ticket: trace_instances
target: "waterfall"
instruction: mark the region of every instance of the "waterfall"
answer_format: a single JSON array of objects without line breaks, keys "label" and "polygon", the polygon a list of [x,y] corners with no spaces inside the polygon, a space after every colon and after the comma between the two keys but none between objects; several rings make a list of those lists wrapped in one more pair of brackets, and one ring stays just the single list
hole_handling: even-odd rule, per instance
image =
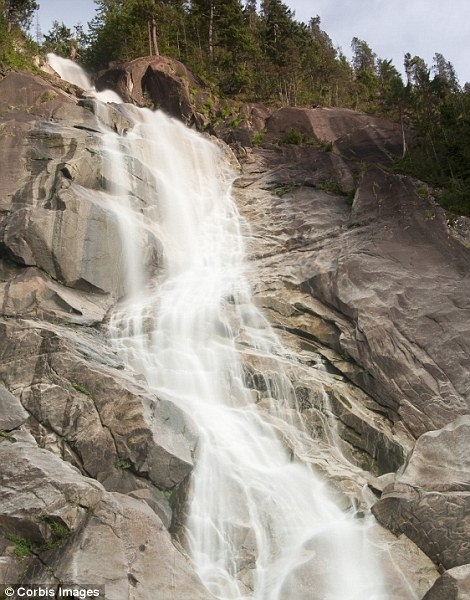
[{"label": "waterfall", "polygon": [[[276,362],[276,381],[268,383],[270,401],[278,415],[296,404],[291,385],[282,368],[287,356],[264,318],[252,304],[244,272],[242,224],[230,194],[234,175],[218,146],[160,113],[134,111],[135,126],[122,142],[127,161],[139,161],[154,178],[146,202],[160,216],[157,223],[144,218],[139,237],[126,236],[138,246],[149,230],[163,242],[161,271],[156,282],[141,281],[141,288],[134,288],[133,276],[142,264],[129,265],[128,298],[112,316],[110,329],[114,344],[123,358],[143,374],[156,395],[170,400],[190,415],[198,427],[199,443],[191,485],[185,537],[191,555],[201,579],[217,598],[269,600],[316,597],[343,600],[378,600],[386,597],[367,543],[367,532],[364,525],[330,501],[322,483],[308,464],[302,464],[282,441],[279,430],[266,420],[256,404],[256,393],[247,387],[236,341],[240,338],[260,358]],[[306,569],[315,591],[302,588]],[[105,153],[116,153],[111,134]],[[132,199],[132,180],[118,187],[127,188]]]},{"label": "waterfall", "polygon": [[[351,507],[340,507],[331,499],[326,483],[305,458],[315,445],[306,437],[296,410],[296,398],[288,373],[293,359],[283,347],[261,312],[252,303],[244,258],[244,236],[248,233],[231,196],[231,187],[236,175],[227,156],[218,145],[160,113],[121,104],[120,111],[134,124],[124,137],[107,130],[103,137],[104,180],[113,182],[108,191],[120,219],[126,268],[127,294],[111,315],[109,333],[114,347],[131,368],[144,376],[155,395],[171,401],[187,413],[197,426],[199,440],[188,495],[187,515],[182,539],[204,584],[219,600],[391,600],[376,548],[369,538],[370,519],[357,519]],[[242,351],[270,372],[263,380],[262,393],[248,386]]]},{"label": "waterfall", "polygon": [[118,94],[110,90],[106,90],[101,92],[97,92],[86,73],[78,64],[71,60],[61,58],[53,53],[48,53],[46,57],[47,64],[64,80],[77,86],[88,92],[91,95],[103,102],[123,102]]}]

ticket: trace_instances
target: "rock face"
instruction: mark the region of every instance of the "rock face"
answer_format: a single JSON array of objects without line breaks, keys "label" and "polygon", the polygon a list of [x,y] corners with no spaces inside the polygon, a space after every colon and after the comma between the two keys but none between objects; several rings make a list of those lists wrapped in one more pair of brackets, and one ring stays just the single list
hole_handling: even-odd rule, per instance
[{"label": "rock face", "polygon": [[[80,99],[40,77],[12,72],[0,82],[0,163],[3,167],[0,182],[0,297],[2,304],[0,385],[0,554],[1,581],[56,583],[60,581],[105,585],[109,599],[138,598],[154,599],[157,588],[165,598],[212,598],[200,582],[186,556],[173,543],[168,530],[172,519],[168,498],[191,471],[197,438],[189,419],[169,402],[158,398],[119,361],[100,329],[110,307],[125,293],[121,234],[113,199],[104,190],[109,185],[103,170],[102,138],[106,131],[123,131],[130,123],[111,106],[101,122],[95,115],[96,105],[89,99]],[[146,168],[136,162],[132,187],[138,198]],[[158,240],[152,240],[146,254],[152,269],[158,268]]]},{"label": "rock face", "polygon": [[457,567],[449,570],[440,577],[422,600],[464,600],[470,597],[470,566],[466,565],[461,567]]},{"label": "rock face", "polygon": [[47,451],[27,443],[17,442],[0,446],[2,464],[1,483],[4,487],[0,525],[6,540],[7,558],[0,567],[0,571],[5,581],[11,581],[16,566],[7,551],[13,547],[22,547],[22,581],[56,584],[61,581],[72,581],[79,585],[105,585],[107,598],[154,599],[156,588],[164,597],[196,598],[200,600],[210,597],[192,571],[186,559],[172,544],[169,534],[156,514],[143,502],[118,493],[109,493],[96,481],[83,477],[80,472]]},{"label": "rock face", "polygon": [[[332,490],[346,509],[356,508],[359,517],[372,505],[376,519],[393,533],[375,525],[373,542],[391,549],[392,563],[383,569],[413,575],[412,592],[417,599],[464,598],[468,594],[469,416],[470,304],[469,249],[448,225],[444,214],[421,184],[391,173],[392,157],[402,151],[402,130],[385,120],[341,109],[272,109],[246,104],[243,125],[220,129],[244,158],[235,190],[240,210],[252,228],[248,244],[255,297],[284,343],[299,359],[290,374],[309,444],[317,447],[315,458],[303,456],[304,448],[292,448],[292,455],[312,462],[314,468],[328,475]],[[210,599],[184,553],[168,534],[176,529],[198,439],[189,418],[153,392],[118,360],[103,333],[108,312],[126,293],[117,206],[105,191],[110,182],[103,164],[102,139],[106,132],[125,132],[130,125],[125,115],[111,107],[100,121],[94,103],[37,76],[11,73],[0,82],[0,300],[0,431],[1,488],[0,529],[0,580],[105,584],[109,599],[152,598]],[[98,87],[112,86],[128,101],[146,105],[148,98],[185,122],[205,126],[207,115],[198,112],[203,96],[195,103],[191,86],[201,84],[177,61],[158,57],[116,67],[96,81]],[[266,380],[276,381],[275,369],[240,341],[246,381],[261,409],[270,401]],[[148,240],[145,268],[159,270],[159,240]],[[135,161],[131,188],[140,201],[146,166]],[[253,132],[263,132],[265,145],[251,149]],[[390,576],[397,598],[404,588],[397,574]],[[312,571],[306,567],[302,585],[312,585]],[[445,572],[432,586],[438,571],[418,548]],[[288,430],[278,430],[289,445]]]},{"label": "rock face", "polygon": [[[257,272],[253,285],[257,302],[276,324],[283,339],[308,364],[335,374],[340,385],[324,387],[328,401],[304,394],[299,402],[306,421],[314,433],[317,409],[332,411],[345,452],[365,468],[369,460],[379,463],[376,473],[400,470],[396,477],[391,473],[368,483],[379,499],[372,510],[379,521],[398,535],[405,533],[444,570],[468,563],[470,469],[467,461],[469,400],[468,373],[470,311],[467,299],[470,291],[468,248],[454,236],[441,209],[432,200],[424,185],[388,172],[391,154],[400,152],[400,132],[358,114],[346,119],[346,111],[284,109],[266,119],[266,137],[278,140],[293,127],[300,130],[306,140],[328,140],[328,152],[312,143],[269,146],[249,151],[236,190],[243,215],[249,220],[252,235],[248,252]],[[340,387],[345,382],[363,391],[362,396]]]},{"label": "rock face", "polygon": [[431,431],[422,435],[417,441],[406,467],[393,484],[384,489],[382,497],[373,509],[377,519],[397,534],[404,532],[411,539],[417,542],[434,561],[448,569],[470,563],[470,550],[468,546],[468,535],[470,528],[470,462],[468,454],[468,441],[470,437],[470,415],[460,418],[437,431]]},{"label": "rock face", "polygon": [[[0,158],[4,167],[0,189],[1,219],[0,248],[5,259],[2,263],[3,284],[1,293],[6,314],[56,315],[74,312],[80,322],[99,322],[114,299],[123,293],[119,260],[119,238],[113,213],[100,205],[100,160],[96,135],[100,130],[99,123],[90,111],[69,101],[66,95],[39,78],[12,73],[0,82],[0,109],[2,113],[1,125],[5,142],[1,145]],[[108,256],[101,248],[103,227],[107,232]],[[15,103],[15,92],[23,103]],[[63,289],[54,282],[64,283],[67,287]]]},{"label": "rock face", "polygon": [[[175,59],[163,56],[156,56],[145,58],[139,58],[132,61],[114,66],[100,75],[95,82],[97,90],[111,89],[117,92],[125,102],[133,103],[139,106],[146,106],[150,105],[155,108],[160,108],[171,116],[182,120],[188,124],[201,124],[201,118],[197,114],[196,105],[201,103],[202,97],[209,97],[208,92],[204,93],[204,84],[180,62]],[[192,90],[197,90],[196,97]]]}]

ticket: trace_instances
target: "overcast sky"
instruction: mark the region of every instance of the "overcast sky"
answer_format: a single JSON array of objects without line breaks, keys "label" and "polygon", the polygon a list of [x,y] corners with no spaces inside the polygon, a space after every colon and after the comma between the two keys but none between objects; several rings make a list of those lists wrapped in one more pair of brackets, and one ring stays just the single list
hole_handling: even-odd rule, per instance
[{"label": "overcast sky", "polygon": [[[403,56],[405,52],[420,56],[431,66],[434,53],[439,52],[455,66],[461,85],[470,80],[470,0],[373,0],[283,0],[295,13],[297,20],[307,22],[312,17],[318,14],[321,19],[322,27],[330,36],[336,46],[340,46],[345,55],[350,58],[350,43],[354,36],[366,41],[379,58],[392,59],[395,66],[402,72]],[[84,25],[93,18],[95,11],[94,0],[37,0],[40,5],[39,20],[42,33],[48,33],[54,19],[71,27],[79,22]]]}]

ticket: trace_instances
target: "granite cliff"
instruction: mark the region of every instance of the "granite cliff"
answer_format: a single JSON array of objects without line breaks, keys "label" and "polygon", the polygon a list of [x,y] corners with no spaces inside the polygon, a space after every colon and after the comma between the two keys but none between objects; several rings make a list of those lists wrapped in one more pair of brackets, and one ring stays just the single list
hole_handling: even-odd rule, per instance
[{"label": "granite cliff", "polygon": [[[402,130],[383,119],[342,109],[276,109],[247,105],[237,109],[243,120],[212,123],[209,128],[231,144],[240,162],[240,175],[234,185],[238,206],[251,231],[248,255],[255,299],[300,363],[292,378],[308,433],[320,443],[316,465],[348,499],[371,511],[387,530],[380,534],[404,572],[413,572],[413,597],[429,600],[465,598],[470,589],[469,512],[469,437],[470,289],[468,240],[438,206],[424,185],[393,172],[393,158],[402,151]],[[12,72],[0,81],[0,192],[1,356],[0,373],[1,539],[0,580],[11,583],[19,581],[104,583],[111,599],[136,598],[181,598],[211,598],[196,576],[185,553],[174,537],[184,506],[184,485],[192,468],[197,436],[189,416],[149,391],[146,382],[127,369],[106,342],[106,317],[123,292],[119,234],[114,214],[104,200],[100,145],[103,128],[93,102],[77,89],[49,78]],[[188,123],[207,127],[209,117],[200,110],[208,92],[190,93],[189,76],[168,60],[159,65],[140,59],[102,76],[101,81],[123,93],[128,101],[158,105]],[[339,439],[341,450],[351,463],[351,471],[335,471],[321,450],[326,433],[320,425],[322,418]],[[240,341],[247,381],[263,403],[263,381],[270,373]],[[124,115],[111,106],[103,119],[117,132],[130,127]],[[148,240],[148,268],[159,269],[159,241]],[[145,165],[134,165],[135,184],[145,180]]]}]

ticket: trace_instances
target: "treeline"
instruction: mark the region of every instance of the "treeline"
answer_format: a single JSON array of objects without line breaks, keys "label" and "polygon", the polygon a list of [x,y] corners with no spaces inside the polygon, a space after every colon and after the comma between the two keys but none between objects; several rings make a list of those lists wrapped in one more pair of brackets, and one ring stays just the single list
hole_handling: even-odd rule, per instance
[{"label": "treeline", "polygon": [[[307,23],[297,21],[292,11],[280,0],[210,0],[95,0],[96,16],[88,25],[87,34],[79,24],[72,29],[56,21],[40,45],[42,52],[52,51],[77,60],[92,72],[107,68],[109,63],[154,54],[167,55],[178,59],[208,83],[215,94],[243,101],[254,101],[287,106],[339,106],[383,115],[401,122],[404,128],[415,132],[414,142],[399,162],[399,168],[445,190],[440,199],[449,210],[470,215],[470,87],[460,87],[453,65],[437,53],[430,68],[420,56],[404,55],[405,80],[390,60],[378,57],[364,40],[353,37],[351,45],[352,59],[348,60],[322,28],[320,18],[314,15]],[[0,26],[8,38],[8,31],[29,26],[37,3],[33,0],[0,0],[2,11]]]},{"label": "treeline", "polygon": [[161,54],[177,58],[209,83],[217,94],[245,100],[304,106],[326,105],[389,113],[393,104],[389,96],[403,87],[401,77],[390,61],[378,59],[365,41],[354,38],[352,63],[348,61],[321,27],[320,18],[316,15],[307,23],[298,22],[289,8],[279,0],[262,0],[259,6],[255,0],[192,0],[188,3],[184,0],[96,0],[97,9],[96,16],[89,24],[89,33],[85,37],[80,30],[72,32],[59,23],[45,36],[45,45],[54,51],[65,54],[76,51],[80,62],[93,72],[106,68],[111,61],[127,61],[142,55]]},{"label": "treeline", "polygon": [[432,69],[429,69],[423,59],[406,54],[404,64],[407,77],[404,106],[409,122],[416,132],[416,139],[405,156],[399,162],[400,169],[443,190],[438,198],[441,204],[452,213],[470,215],[470,86],[467,82],[464,87],[460,87],[454,68],[440,53],[435,55]]}]

